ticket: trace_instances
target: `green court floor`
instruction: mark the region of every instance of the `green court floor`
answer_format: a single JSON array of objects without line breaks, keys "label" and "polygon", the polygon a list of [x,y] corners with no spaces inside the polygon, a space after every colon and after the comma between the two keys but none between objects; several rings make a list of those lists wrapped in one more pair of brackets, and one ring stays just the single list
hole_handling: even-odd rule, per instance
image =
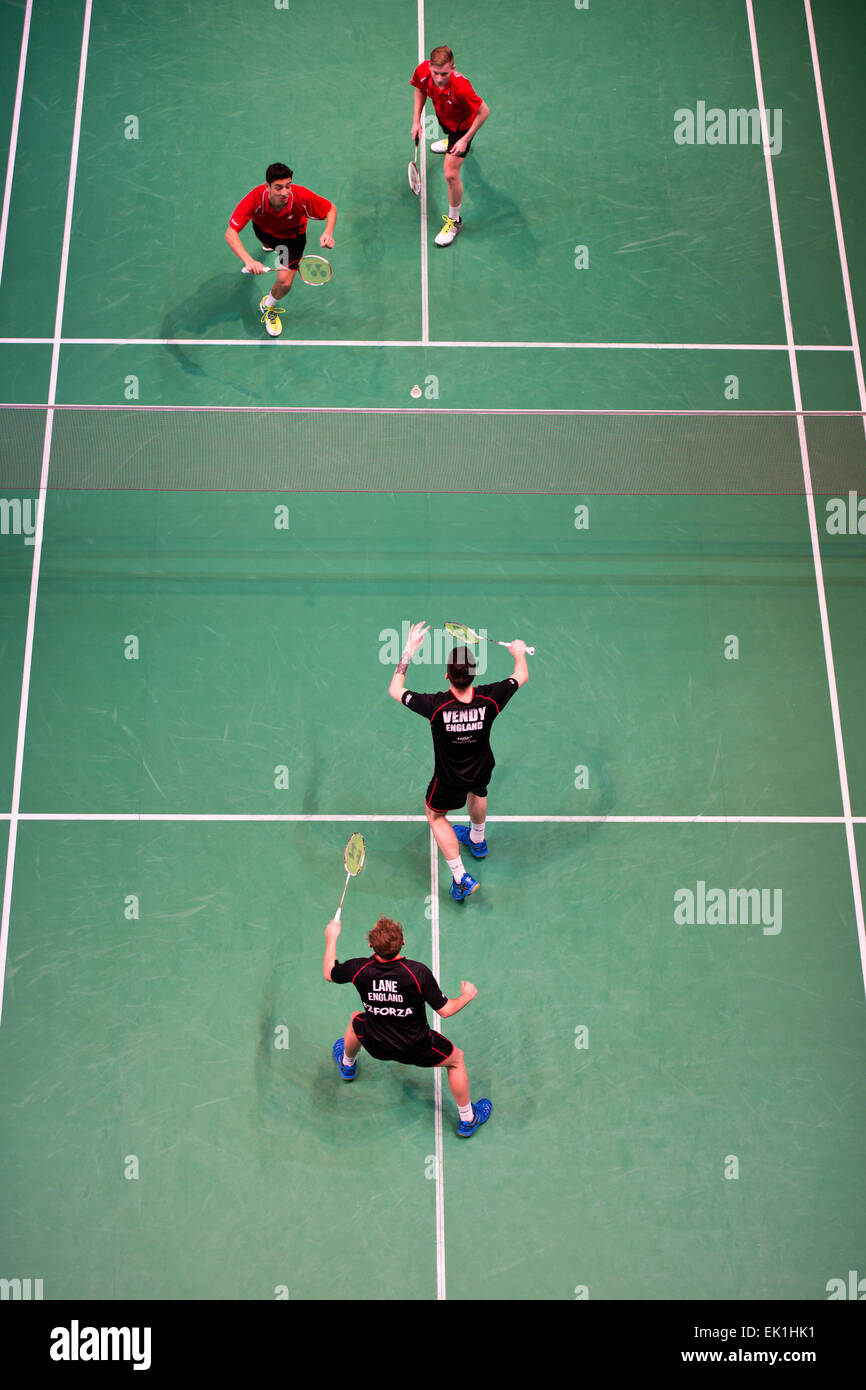
[{"label": "green court floor", "polygon": [[[0,6],[0,138],[7,174],[0,257],[0,844],[6,847],[0,953],[0,1280],[42,1279],[46,1300],[819,1300],[864,1259],[866,951],[860,878],[866,858],[865,392],[857,327],[866,269],[860,136],[866,15],[849,0],[754,0],[754,43],[746,3],[478,3],[321,0],[238,8],[228,1],[18,0]],[[340,899],[343,845],[355,828],[367,837],[367,864],[345,900],[340,957],[360,956],[380,912],[403,921],[409,957],[430,963],[449,997],[470,979],[479,998],[441,1028],[465,1051],[474,1095],[493,1099],[491,1122],[464,1144],[445,1077],[361,1058],[357,1083],[342,1084],[330,1053],[358,998],[323,981],[324,927]],[[534,644],[530,679],[498,720],[481,891],[455,905],[423,811],[432,766],[429,730],[386,693],[409,624],[422,618],[433,632],[406,679],[416,691],[445,686],[446,620],[483,628],[479,681],[511,674],[502,639]],[[278,158],[340,209],[328,286],[293,286],[280,339],[266,336],[257,303],[270,281],[243,277],[223,238],[232,209]],[[442,41],[492,109],[465,165],[464,231],[450,249],[434,246],[448,198],[428,129],[421,200],[407,186],[414,64]],[[735,114],[723,141],[705,139],[711,110]],[[767,113],[767,158],[755,110],[757,62]],[[703,137],[680,142],[686,111]],[[313,23],[329,41],[303,45]]]}]

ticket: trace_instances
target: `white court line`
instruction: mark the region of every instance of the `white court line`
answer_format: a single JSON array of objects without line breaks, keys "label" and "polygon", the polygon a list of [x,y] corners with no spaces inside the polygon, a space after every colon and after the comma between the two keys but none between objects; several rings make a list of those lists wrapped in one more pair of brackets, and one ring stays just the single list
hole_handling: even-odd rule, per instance
[{"label": "white court line", "polygon": [[[811,476],[805,421],[800,414],[798,425],[805,494],[818,599],[843,811],[864,985],[866,989],[866,934],[855,839],[831,637],[823,574],[823,568]],[[798,412],[802,411],[802,400],[778,210],[755,22],[753,0],[746,0],[746,4],[762,138],[763,150],[786,335],[789,346],[789,362],[795,405]]]},{"label": "white court line", "polygon": [[7,170],[2,208],[0,215],[0,283],[2,277],[16,155],[29,38],[33,0],[27,0],[22,33],[17,82],[7,164]]},{"label": "white court line", "polygon": [[[228,347],[269,348],[277,350],[287,347],[345,348],[398,348],[578,350],[789,352],[790,344],[739,343],[649,342],[506,340],[434,340],[428,339],[366,340],[296,339],[281,336],[277,341],[264,336],[260,338],[145,338],[123,337],[66,337],[61,340],[61,346],[137,346]],[[41,337],[0,337],[0,344],[22,346],[51,344],[53,339]],[[855,352],[851,345],[814,345],[794,345],[797,352]]]},{"label": "white court line", "polygon": [[[390,415],[413,414],[470,416],[538,416],[639,417],[701,417],[772,419],[779,418],[865,418],[860,410],[735,410],[651,408],[549,408],[385,406],[381,407],[323,406],[268,406],[139,404],[75,403],[54,405],[54,413],[85,412],[106,412],[182,414],[197,413],[211,415],[218,413],[264,415],[295,414],[367,414]],[[45,402],[11,402],[0,405],[0,409],[11,411],[31,411],[47,409]]]},{"label": "white court line", "polygon": [[[437,1300],[446,1300],[445,1234],[444,1229],[444,1155],[443,1132],[443,1067],[436,1067],[434,1071],[434,1142],[436,1173],[436,1240]],[[439,982],[441,969],[440,954],[439,911],[438,903],[439,891],[438,871],[439,855],[438,847],[431,829],[430,837],[431,933],[431,968],[434,976]]]},{"label": "white court line", "polygon": [[[681,417],[697,416],[769,418],[820,417],[845,417],[860,418],[863,412],[856,410],[762,410],[670,408],[551,408],[383,406],[369,407],[301,405],[295,406],[263,406],[120,403],[79,402],[53,405],[56,414],[76,411],[142,413],[150,412],[174,414],[180,413],[273,415],[290,413],[323,414],[377,414],[392,415],[405,413],[422,414],[558,416],[662,416]],[[8,402],[1,407],[6,410],[32,411],[48,409],[45,402]]]},{"label": "white court line", "polygon": [[[435,1228],[437,1301],[444,1301],[446,1297],[444,1170],[442,1067],[434,1068],[434,1159],[436,1171],[435,1212]],[[429,320],[426,143],[422,127],[422,137],[419,143],[421,160],[421,192],[420,225],[421,247],[422,338],[425,345],[429,342]],[[438,981],[440,973],[438,893],[438,848],[431,829],[430,834],[431,931],[432,937],[432,972]],[[424,6],[423,0],[418,0],[418,63],[425,61]]]},{"label": "white court line", "polygon": [[[816,89],[834,220],[848,317],[850,335],[852,341],[861,410],[866,411],[866,389],[850,280],[829,132],[819,61],[810,0],[804,0],[812,59],[813,71]],[[866,418],[864,418],[864,430],[866,430]]]},{"label": "white court line", "polygon": [[[141,813],[19,812],[18,821],[45,822],[212,823],[427,823],[424,814],[320,813]],[[846,816],[742,815],[711,815],[697,813],[676,815],[631,814],[563,815],[488,815],[487,820],[492,823],[537,824],[755,824],[846,825]],[[453,815],[452,821],[468,821],[468,816]],[[854,823],[866,823],[865,817],[853,817]],[[0,821],[9,819],[9,813],[2,813]]]},{"label": "white court line", "polygon": [[0,1018],[2,1010],[20,800],[36,613],[54,413],[52,407],[55,402],[75,190],[92,1],[86,0],[80,60],[60,269],[42,458],[37,521],[35,535],[22,678],[5,878],[0,929]]},{"label": "white court line", "polygon": [[[419,142],[421,187],[420,198],[420,229],[422,342],[425,346],[429,341],[429,313],[427,201],[426,156],[426,140],[423,129],[423,109],[422,112],[422,134]],[[425,21],[423,0],[418,0],[417,11],[418,35],[418,64],[426,60],[425,43]]]}]

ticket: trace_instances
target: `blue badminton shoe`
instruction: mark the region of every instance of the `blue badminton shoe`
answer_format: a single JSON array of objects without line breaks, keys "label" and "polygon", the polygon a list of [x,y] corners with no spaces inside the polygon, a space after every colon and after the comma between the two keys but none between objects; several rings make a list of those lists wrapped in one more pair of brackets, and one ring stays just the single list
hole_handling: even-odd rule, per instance
[{"label": "blue badminton shoe", "polygon": [[334,1058],[336,1062],[343,1080],[348,1082],[354,1080],[356,1076],[357,1062],[350,1067],[344,1065],[342,1060],[344,1052],[344,1039],[340,1038],[334,1044],[332,1049]]},{"label": "blue badminton shoe", "polygon": [[455,901],[462,902],[472,893],[480,887],[480,883],[465,872],[461,881],[458,885],[453,879],[450,888],[450,894]]},{"label": "blue badminton shoe", "polygon": [[469,1123],[460,1119],[457,1132],[459,1137],[469,1137],[482,1125],[488,1120],[492,1111],[492,1103],[489,1099],[483,1098],[473,1104],[473,1118]]},{"label": "blue badminton shoe", "polygon": [[479,859],[487,856],[488,850],[486,839],[478,843],[472,841],[471,837],[470,828],[461,824],[455,824],[453,827],[456,836],[460,844],[468,848],[474,857]]}]

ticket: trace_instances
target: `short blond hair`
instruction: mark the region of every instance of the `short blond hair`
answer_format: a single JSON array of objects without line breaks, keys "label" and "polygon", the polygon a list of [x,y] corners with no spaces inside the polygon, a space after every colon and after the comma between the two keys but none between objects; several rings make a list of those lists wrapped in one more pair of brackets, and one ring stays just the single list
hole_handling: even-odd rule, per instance
[{"label": "short blond hair", "polygon": [[380,916],[372,930],[368,934],[368,942],[376,955],[386,958],[393,958],[400,954],[404,943],[402,925],[384,916]]},{"label": "short blond hair", "polygon": [[439,66],[454,62],[454,58],[452,50],[448,46],[442,45],[434,48],[431,52],[429,60],[432,65]]}]

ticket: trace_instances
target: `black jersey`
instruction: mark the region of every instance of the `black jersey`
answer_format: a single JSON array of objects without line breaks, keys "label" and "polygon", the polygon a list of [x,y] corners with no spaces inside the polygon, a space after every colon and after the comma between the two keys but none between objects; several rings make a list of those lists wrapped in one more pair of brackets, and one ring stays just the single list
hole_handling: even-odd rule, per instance
[{"label": "black jersey", "polygon": [[448,1002],[432,972],[422,963],[400,957],[387,962],[373,957],[351,959],[342,963],[336,962],[331,972],[331,980],[339,984],[354,983],[364,1007],[367,1031],[372,1038],[397,1050],[414,1048],[418,1043],[425,1041],[430,1031],[424,1007],[425,1003],[438,1012]]},{"label": "black jersey", "polygon": [[436,776],[453,786],[486,784],[495,765],[490,743],[490,729],[497,716],[520,687],[514,676],[501,681],[474,687],[472,701],[465,703],[456,699],[450,691],[428,694],[404,690],[402,704],[429,720],[433,739]]}]

